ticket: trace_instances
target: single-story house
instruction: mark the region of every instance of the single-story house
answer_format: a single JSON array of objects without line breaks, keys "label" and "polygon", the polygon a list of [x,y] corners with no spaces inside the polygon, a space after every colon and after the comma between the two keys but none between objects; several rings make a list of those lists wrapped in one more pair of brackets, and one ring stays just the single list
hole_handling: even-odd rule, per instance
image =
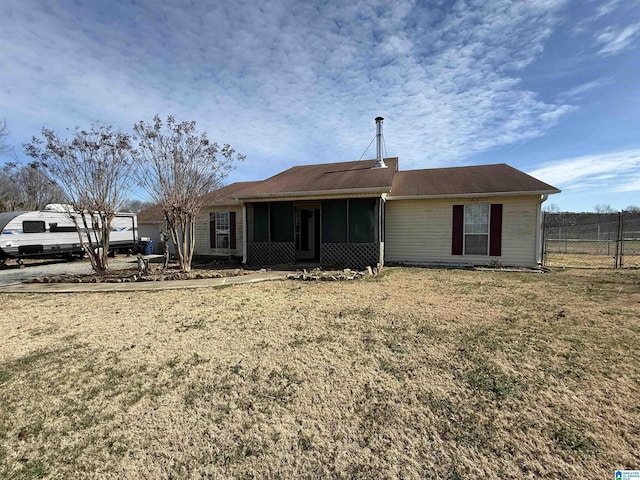
[{"label": "single-story house", "polygon": [[550,194],[559,193],[558,189],[505,164],[400,171],[397,158],[371,160],[296,166],[262,181],[233,183],[207,195],[197,226],[196,255],[239,256],[246,263],[256,265],[296,264],[362,268],[386,263],[402,263],[420,265],[475,265],[536,266],[540,264],[541,244],[541,205]]}]

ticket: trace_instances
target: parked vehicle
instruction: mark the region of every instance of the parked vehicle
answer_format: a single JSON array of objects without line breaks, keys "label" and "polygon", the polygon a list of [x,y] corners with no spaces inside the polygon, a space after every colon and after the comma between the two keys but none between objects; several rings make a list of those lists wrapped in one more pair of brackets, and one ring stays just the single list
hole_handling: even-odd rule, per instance
[{"label": "parked vehicle", "polygon": [[[24,258],[81,257],[84,253],[76,227],[73,220],[67,212],[60,210],[59,206],[49,204],[43,211],[17,211],[0,213],[0,263],[9,258],[16,258],[20,264]],[[137,252],[139,248],[139,243],[137,221],[137,215],[132,213],[118,213],[113,220],[111,228],[109,253],[124,252]],[[72,213],[79,221],[82,226],[81,213]],[[86,241],[87,231],[83,229],[82,234]],[[87,224],[92,225],[89,218]]]}]

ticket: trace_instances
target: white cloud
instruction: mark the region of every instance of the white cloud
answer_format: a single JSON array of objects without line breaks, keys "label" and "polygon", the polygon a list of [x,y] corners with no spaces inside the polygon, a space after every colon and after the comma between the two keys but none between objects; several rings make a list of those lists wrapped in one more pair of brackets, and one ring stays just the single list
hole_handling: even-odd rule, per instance
[{"label": "white cloud", "polygon": [[[251,158],[276,159],[283,165],[357,158],[374,134],[374,116],[385,116],[385,136],[390,155],[401,155],[404,169],[457,163],[475,153],[540,136],[572,109],[567,105],[548,103],[520,85],[517,72],[537,59],[558,20],[564,0],[471,2],[461,0],[454,5],[432,6],[408,0],[361,0],[349,4],[336,0],[318,4],[288,0],[260,4],[246,0],[195,3],[189,7],[162,1],[119,4],[18,1],[10,2],[0,23],[0,102],[13,131],[25,141],[43,125],[59,130],[98,119],[128,129],[137,120],[173,113],[179,119],[193,119],[216,140],[229,142]],[[258,166],[253,174],[280,169],[282,165]]]},{"label": "white cloud", "polygon": [[622,28],[621,27],[617,28],[610,27],[601,32],[596,38],[597,42],[604,45],[599,51],[598,53],[606,56],[616,54],[627,48],[636,39],[640,33],[640,23],[636,23]]},{"label": "white cloud", "polygon": [[587,93],[602,87],[612,82],[612,80],[608,78],[604,78],[580,84],[574,87],[561,92],[558,96],[562,101],[576,100],[581,98]]},{"label": "white cloud", "polygon": [[617,192],[625,192],[640,191],[640,171],[636,175],[629,178],[625,178],[615,190]]},{"label": "white cloud", "polygon": [[569,158],[548,163],[539,168],[528,173],[537,178],[563,189],[576,191],[591,188],[601,188],[611,192],[625,192],[640,189],[640,148],[623,151]]},{"label": "white cloud", "polygon": [[596,11],[594,16],[597,18],[608,15],[615,11],[616,9],[623,0],[609,0],[604,2],[597,6]]},{"label": "white cloud", "polygon": [[[584,17],[575,22],[570,31],[575,34],[592,33],[601,25],[606,22],[610,22],[616,18],[632,18],[640,5],[640,0],[580,0],[579,6],[583,8],[586,13]],[[579,12],[580,8],[573,11]]]}]

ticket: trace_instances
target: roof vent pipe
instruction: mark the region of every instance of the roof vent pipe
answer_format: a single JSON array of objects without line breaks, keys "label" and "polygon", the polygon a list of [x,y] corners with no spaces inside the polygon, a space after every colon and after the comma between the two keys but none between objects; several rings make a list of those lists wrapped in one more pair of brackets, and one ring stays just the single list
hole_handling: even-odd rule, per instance
[{"label": "roof vent pipe", "polygon": [[387,168],[387,166],[384,162],[382,152],[382,129],[383,117],[375,117],[376,127],[376,154],[377,152],[376,158],[377,162],[373,168]]}]

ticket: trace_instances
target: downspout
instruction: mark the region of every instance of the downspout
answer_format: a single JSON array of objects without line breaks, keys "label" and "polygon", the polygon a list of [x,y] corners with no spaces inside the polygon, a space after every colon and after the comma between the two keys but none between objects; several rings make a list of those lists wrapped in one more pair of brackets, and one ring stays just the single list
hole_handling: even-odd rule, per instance
[{"label": "downspout", "polygon": [[386,226],[386,194],[382,194],[379,201],[380,203],[379,213],[380,249],[380,266],[383,266],[385,261],[385,256]]},{"label": "downspout", "polygon": [[542,248],[543,240],[542,235],[543,231],[542,220],[543,222],[542,209],[542,205],[548,198],[548,194],[542,194],[537,207],[537,225],[536,244],[537,266],[542,268],[543,262],[543,255]]},{"label": "downspout", "polygon": [[242,201],[243,233],[243,258],[242,263],[246,265],[247,261],[247,248],[248,230],[247,211],[246,204]]}]

